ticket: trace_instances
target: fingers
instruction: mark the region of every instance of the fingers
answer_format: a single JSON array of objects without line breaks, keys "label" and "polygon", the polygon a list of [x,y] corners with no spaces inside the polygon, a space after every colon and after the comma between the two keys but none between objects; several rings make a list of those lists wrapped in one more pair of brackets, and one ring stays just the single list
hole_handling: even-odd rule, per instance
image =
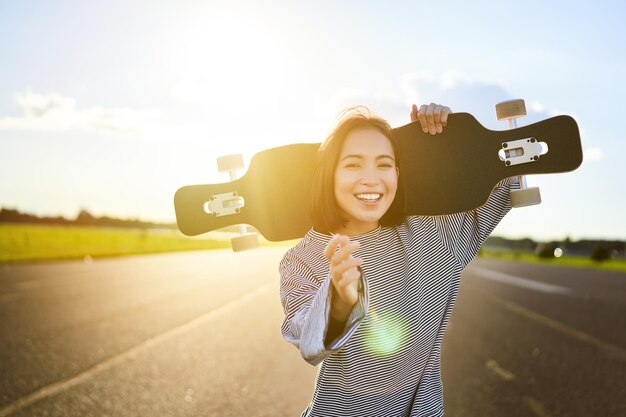
[{"label": "fingers", "polygon": [[346,260],[351,258],[352,253],[360,248],[360,244],[358,241],[350,242],[348,236],[338,235],[334,235],[330,242],[327,245],[325,249],[325,255],[332,267],[337,265]]},{"label": "fingers", "polygon": [[335,234],[337,235],[334,235],[326,246],[324,252],[326,258],[330,261],[331,258],[339,244],[339,240],[341,236],[342,235]]},{"label": "fingers", "polygon": [[435,116],[436,116],[435,111],[437,107],[436,103],[432,103],[428,105],[426,112],[426,118],[428,125],[428,129],[431,135],[433,135],[437,133],[436,119]]},{"label": "fingers", "polygon": [[333,275],[336,280],[341,281],[348,276],[356,272],[358,277],[360,274],[358,267],[362,266],[363,261],[359,258],[355,259],[354,258],[349,260],[344,261],[340,264],[333,268]]},{"label": "fingers", "polygon": [[449,107],[445,106],[443,106],[441,114],[441,123],[443,126],[443,127],[447,126],[448,116],[448,115],[452,113],[451,109]]},{"label": "fingers", "polygon": [[330,262],[331,266],[336,266],[346,261],[353,259],[352,256],[353,253],[360,248],[360,244],[357,242],[353,242],[342,247],[331,257]]},{"label": "fingers", "polygon": [[[447,125],[448,117],[452,112],[450,108],[446,106],[438,105],[434,103],[430,103],[429,105],[421,105],[417,113],[417,117],[415,118],[412,110],[411,115],[411,121],[419,120],[424,133],[429,133],[432,135],[443,132],[443,128]],[[413,110],[417,108],[413,105]]]},{"label": "fingers", "polygon": [[349,305],[354,305],[358,299],[358,292],[360,285],[361,272],[354,264],[361,260],[347,261],[341,264],[337,269],[332,277],[333,286],[341,299]]},{"label": "fingers", "polygon": [[349,286],[354,284],[360,278],[361,274],[359,268],[363,263],[363,259],[359,258],[353,258],[352,254],[361,247],[359,241],[350,242],[348,236],[339,235],[335,235],[327,245],[325,250],[325,254],[330,264],[330,272],[331,278],[335,286],[340,293],[347,291]]},{"label": "fingers", "polygon": [[410,118],[411,122],[414,122],[418,120],[418,109],[416,105],[414,103],[412,106],[412,109],[410,113]]},{"label": "fingers", "polygon": [[339,234],[335,234],[332,238],[327,245],[325,249],[325,256],[330,262],[332,257],[336,251],[338,247],[346,245],[349,241],[348,237]]},{"label": "fingers", "polygon": [[422,105],[419,110],[418,113],[418,118],[419,120],[424,133],[428,133],[429,131],[428,120],[427,122],[426,114],[428,109],[428,105]]}]

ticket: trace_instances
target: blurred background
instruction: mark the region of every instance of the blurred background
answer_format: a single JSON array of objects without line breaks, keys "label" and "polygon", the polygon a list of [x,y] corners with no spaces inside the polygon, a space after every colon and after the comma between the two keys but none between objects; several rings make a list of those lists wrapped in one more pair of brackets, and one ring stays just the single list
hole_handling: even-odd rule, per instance
[{"label": "blurred background", "polygon": [[437,102],[474,115],[488,129],[507,129],[507,123],[495,120],[495,103],[521,97],[529,110],[520,126],[560,114],[573,115],[581,130],[584,164],[573,173],[527,177],[530,186],[541,187],[542,205],[514,210],[505,217],[467,272],[443,350],[446,415],[535,415],[539,416],[626,415],[626,357],[625,164],[626,144],[621,126],[626,68],[626,7],[618,1],[550,3],[538,2],[413,2],[161,1],[0,1],[0,324],[0,415],[297,415],[309,402],[315,370],[281,339],[277,265],[290,242],[243,254],[232,254],[228,240],[234,229],[186,239],[176,230],[173,193],[183,185],[228,181],[214,163],[218,156],[241,152],[247,162],[259,150],[291,143],[323,141],[343,108],[364,104],[397,127],[409,122],[410,105]]}]

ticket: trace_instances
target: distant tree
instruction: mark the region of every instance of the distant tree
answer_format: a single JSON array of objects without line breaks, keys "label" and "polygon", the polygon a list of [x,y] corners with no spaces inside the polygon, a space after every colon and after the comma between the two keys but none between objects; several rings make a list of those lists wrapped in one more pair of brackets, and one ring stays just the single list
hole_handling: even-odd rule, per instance
[{"label": "distant tree", "polygon": [[608,260],[610,260],[612,256],[612,251],[608,246],[601,244],[596,244],[593,249],[592,251],[591,258],[593,261],[600,262]]},{"label": "distant tree", "polygon": [[66,225],[83,225],[109,227],[146,228],[158,228],[177,229],[176,223],[167,223],[145,222],[138,219],[119,219],[106,216],[99,217],[93,216],[87,209],[82,208],[74,219],[70,220],[60,216],[54,217],[43,217],[21,212],[16,209],[10,208],[0,207],[0,223],[20,223],[43,224]]},{"label": "distant tree", "polygon": [[524,238],[526,239],[521,239],[519,242],[519,249],[524,250],[531,251],[531,252],[535,250],[537,246],[537,245],[533,240],[529,238]]},{"label": "distant tree", "polygon": [[555,242],[550,242],[538,246],[536,252],[537,256],[540,258],[547,259],[551,259],[555,257],[554,253],[558,246],[559,245]]},{"label": "distant tree", "polygon": [[90,213],[85,209],[81,209],[79,213],[77,215],[75,221],[76,224],[85,225],[93,225],[97,223],[97,219]]}]

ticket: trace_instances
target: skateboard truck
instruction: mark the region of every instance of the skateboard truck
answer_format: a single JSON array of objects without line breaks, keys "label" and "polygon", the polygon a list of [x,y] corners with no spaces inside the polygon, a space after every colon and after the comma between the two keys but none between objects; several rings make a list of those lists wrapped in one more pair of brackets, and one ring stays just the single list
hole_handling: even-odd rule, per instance
[{"label": "skateboard truck", "polygon": [[217,217],[228,215],[236,214],[240,213],[245,204],[243,197],[238,196],[238,194],[235,190],[234,192],[212,195],[210,200],[206,202],[203,207],[205,213],[213,215]]},{"label": "skateboard truck", "polygon": [[[527,138],[520,140],[502,143],[502,147],[504,151],[505,159],[505,163],[507,166],[537,161],[541,152],[541,147],[535,138]],[[498,120],[508,120],[510,130],[518,127],[516,119],[527,115],[524,100],[520,99],[515,99],[496,104],[496,114]],[[520,186],[520,190],[511,190],[510,194],[512,207],[522,207],[540,204],[541,200],[540,191],[538,187],[527,187],[525,176],[518,176]]]},{"label": "skateboard truck", "polygon": [[541,147],[538,141],[534,137],[501,143],[504,157],[503,158],[506,166],[515,165],[537,161],[541,154]]},{"label": "skateboard truck", "polygon": [[[238,195],[237,191],[226,193],[213,195],[210,200],[204,203],[204,212],[216,216],[234,215],[240,213],[245,204],[244,198]],[[253,232],[248,233],[246,224],[239,224],[239,236],[231,238],[231,246],[233,251],[237,252],[259,247],[258,234]],[[235,154],[233,155],[228,155],[217,158],[218,172],[228,172],[231,181],[237,180],[237,170],[244,168],[243,158],[241,154]]]}]

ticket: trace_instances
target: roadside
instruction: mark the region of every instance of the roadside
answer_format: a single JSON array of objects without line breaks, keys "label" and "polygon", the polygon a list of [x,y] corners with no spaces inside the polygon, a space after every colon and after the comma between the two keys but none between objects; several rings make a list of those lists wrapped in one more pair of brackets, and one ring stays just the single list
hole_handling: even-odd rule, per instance
[{"label": "roadside", "polygon": [[563,266],[568,267],[615,271],[622,272],[626,272],[626,259],[620,258],[601,261],[594,261],[587,257],[570,255],[566,255],[556,258],[542,258],[531,252],[508,250],[496,250],[483,247],[479,253],[479,257],[517,262],[532,263],[553,266]]},{"label": "roadside", "polygon": [[[96,258],[168,252],[221,249],[231,248],[230,238],[237,234],[224,232],[211,232],[199,237],[187,237],[177,230],[150,228],[127,228],[79,226],[12,224],[0,224],[0,264],[56,260],[81,259],[88,263]],[[265,246],[287,246],[290,242],[271,243],[260,237],[260,245]]]},{"label": "roadside", "polygon": [[[0,223],[0,264],[58,260],[79,259],[89,262],[96,258],[168,252],[220,249],[231,248],[230,238],[237,235],[233,232],[215,231],[196,237],[187,237],[175,229],[151,228],[125,228],[89,226],[45,225]],[[600,262],[594,261],[587,257],[568,255],[557,258],[546,259],[537,257],[533,252],[518,250],[510,250],[482,248],[478,256],[520,262],[527,262],[559,266],[619,271],[626,272],[626,259],[613,259]],[[259,242],[262,247],[291,247],[298,241],[270,242],[259,236]]]}]

